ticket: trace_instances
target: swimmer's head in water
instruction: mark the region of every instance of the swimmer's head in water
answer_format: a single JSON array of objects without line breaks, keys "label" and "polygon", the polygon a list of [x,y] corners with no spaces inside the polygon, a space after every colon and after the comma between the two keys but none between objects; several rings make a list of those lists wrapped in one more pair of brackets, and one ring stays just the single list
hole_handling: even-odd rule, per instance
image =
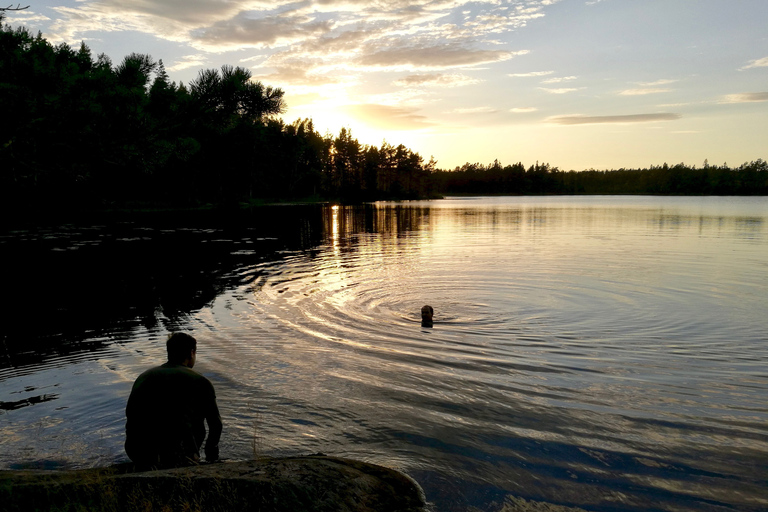
[{"label": "swimmer's head in water", "polygon": [[434,311],[432,307],[428,305],[426,305],[421,308],[422,322],[423,323],[432,323]]}]

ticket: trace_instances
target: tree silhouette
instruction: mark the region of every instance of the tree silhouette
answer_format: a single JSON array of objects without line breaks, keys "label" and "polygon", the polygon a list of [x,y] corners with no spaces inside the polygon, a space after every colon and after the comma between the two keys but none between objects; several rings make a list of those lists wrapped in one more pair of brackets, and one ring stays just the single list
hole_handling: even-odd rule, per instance
[{"label": "tree silhouette", "polygon": [[284,93],[281,89],[265,86],[260,82],[251,81],[251,72],[245,68],[223,65],[220,72],[216,70],[202,70],[196,79],[190,83],[190,92],[193,98],[199,102],[205,112],[214,120],[226,126],[240,120],[255,122],[269,116],[285,112],[285,104],[283,98]]},{"label": "tree silhouette", "polygon": [[17,11],[24,10],[30,7],[28,6],[21,7],[19,3],[15,8],[12,4],[7,7],[1,8],[0,9],[0,23],[4,20],[6,11]]}]

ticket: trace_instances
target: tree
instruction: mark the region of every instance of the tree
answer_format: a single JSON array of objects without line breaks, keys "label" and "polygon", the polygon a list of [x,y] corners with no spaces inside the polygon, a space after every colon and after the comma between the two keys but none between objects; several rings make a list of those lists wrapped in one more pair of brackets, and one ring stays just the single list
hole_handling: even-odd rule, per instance
[{"label": "tree", "polygon": [[350,197],[359,193],[360,189],[361,176],[360,153],[361,147],[358,141],[352,137],[351,131],[346,128],[341,128],[339,135],[333,142],[333,170],[332,185],[336,192],[345,197]]},{"label": "tree", "polygon": [[151,73],[157,69],[157,63],[148,55],[144,54],[130,53],[115,69],[115,74],[120,85],[130,89],[144,88],[149,84]]},{"label": "tree", "polygon": [[260,121],[267,117],[283,113],[286,107],[283,97],[284,93],[282,89],[265,86],[260,82],[251,80],[251,72],[245,68],[223,65],[220,71],[209,69],[200,71],[198,77],[190,83],[190,91],[192,96],[199,104],[206,115],[226,126],[241,120],[251,122]]}]

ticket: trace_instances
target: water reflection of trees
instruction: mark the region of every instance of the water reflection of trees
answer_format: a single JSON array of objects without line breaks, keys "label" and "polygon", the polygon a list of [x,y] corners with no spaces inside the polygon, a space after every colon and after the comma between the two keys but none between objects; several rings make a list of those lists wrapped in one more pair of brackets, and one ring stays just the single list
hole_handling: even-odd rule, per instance
[{"label": "water reflection of trees", "polygon": [[748,239],[763,237],[764,218],[749,216],[734,216],[688,215],[683,214],[667,213],[662,211],[652,216],[649,222],[660,232],[679,231],[696,228],[698,235],[718,235],[722,233],[736,234],[739,238]]},{"label": "water reflection of trees", "polygon": [[2,300],[3,322],[0,367],[19,366],[40,361],[50,356],[98,349],[138,327],[154,330],[184,328],[189,315],[211,303],[221,293],[259,278],[255,267],[262,262],[279,260],[292,251],[310,250],[321,243],[323,230],[319,207],[305,207],[264,209],[235,217],[149,217],[129,222],[113,218],[98,226],[73,224],[39,229],[18,229],[1,233],[0,242],[4,256],[6,292]]},{"label": "water reflection of trees", "polygon": [[323,216],[323,229],[327,236],[343,240],[350,241],[354,235],[363,233],[370,234],[375,233],[385,237],[390,236],[398,237],[420,230],[429,222],[430,208],[421,206],[412,206],[396,204],[366,204],[355,206],[333,206],[325,209]]}]

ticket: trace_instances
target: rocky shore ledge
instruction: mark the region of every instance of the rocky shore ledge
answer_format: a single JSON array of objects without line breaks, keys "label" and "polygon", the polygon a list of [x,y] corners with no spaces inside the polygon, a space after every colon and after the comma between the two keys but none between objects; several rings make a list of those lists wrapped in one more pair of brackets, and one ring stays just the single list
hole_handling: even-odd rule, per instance
[{"label": "rocky shore ledge", "polygon": [[27,470],[0,471],[0,503],[4,511],[12,512],[51,511],[157,512],[162,511],[216,512],[243,510],[265,512],[299,511],[368,512],[427,512],[423,490],[414,480],[397,471],[373,464],[322,455],[300,457],[268,458],[238,462],[226,462],[182,468],[141,472],[134,472],[131,463],[104,468],[62,471]]}]

